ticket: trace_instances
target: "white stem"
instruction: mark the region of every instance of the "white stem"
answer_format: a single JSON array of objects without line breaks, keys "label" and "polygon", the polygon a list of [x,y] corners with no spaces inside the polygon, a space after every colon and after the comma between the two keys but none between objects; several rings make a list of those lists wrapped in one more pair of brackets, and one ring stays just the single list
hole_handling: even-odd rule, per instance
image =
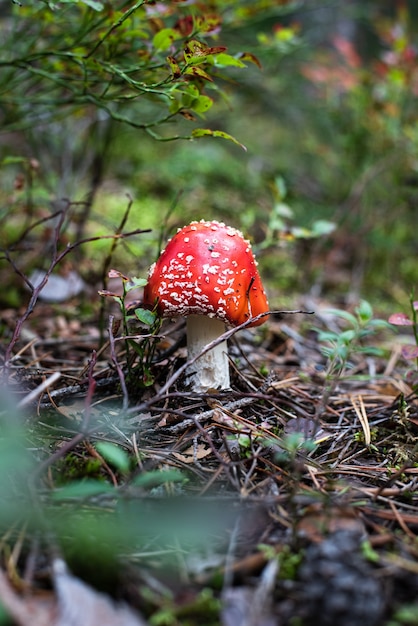
[{"label": "white stem", "polygon": [[[227,347],[227,343],[223,341],[214,348],[210,350],[198,358],[196,362],[188,368],[187,373],[188,381],[192,386],[193,391],[204,392],[210,389],[228,389],[230,386],[229,367]],[[187,318],[187,336],[188,358],[189,360],[199,355],[205,346],[215,340],[225,332],[225,324],[221,320],[201,315],[189,315]]]}]

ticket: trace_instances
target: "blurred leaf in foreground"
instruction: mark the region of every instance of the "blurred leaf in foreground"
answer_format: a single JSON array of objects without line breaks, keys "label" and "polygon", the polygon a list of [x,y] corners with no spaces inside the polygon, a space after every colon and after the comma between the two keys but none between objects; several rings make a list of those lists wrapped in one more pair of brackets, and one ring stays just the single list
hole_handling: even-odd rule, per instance
[{"label": "blurred leaf in foreground", "polygon": [[24,444],[23,430],[20,416],[9,395],[8,390],[0,386],[0,526],[12,524],[22,515],[27,515],[29,502],[28,479],[33,467],[32,459]]}]

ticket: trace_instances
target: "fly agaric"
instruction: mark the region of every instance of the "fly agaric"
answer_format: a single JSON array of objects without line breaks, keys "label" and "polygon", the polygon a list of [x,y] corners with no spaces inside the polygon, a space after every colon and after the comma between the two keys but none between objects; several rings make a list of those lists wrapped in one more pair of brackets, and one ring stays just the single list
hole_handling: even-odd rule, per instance
[{"label": "fly agaric", "polygon": [[[268,303],[249,241],[245,240],[241,232],[219,221],[195,221],[179,230],[169,242],[157,261],[151,266],[147,284],[144,289],[144,304],[154,308],[161,317],[187,316],[187,343],[189,360],[198,356],[206,345],[215,340],[225,332],[225,324],[235,326],[268,311]],[[188,379],[195,391],[206,391],[210,389],[226,389],[230,387],[229,368],[226,342],[222,342],[198,358],[188,370]],[[248,325],[257,326],[266,320],[262,317]]]}]

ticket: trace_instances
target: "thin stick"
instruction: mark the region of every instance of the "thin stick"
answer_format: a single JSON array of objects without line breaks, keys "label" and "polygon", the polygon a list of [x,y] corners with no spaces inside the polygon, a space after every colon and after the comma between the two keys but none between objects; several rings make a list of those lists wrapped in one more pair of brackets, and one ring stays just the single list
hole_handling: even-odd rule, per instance
[{"label": "thin stick", "polygon": [[35,401],[38,397],[42,395],[44,391],[48,389],[48,387],[55,383],[61,376],[61,372],[55,372],[45,380],[28,394],[17,404],[17,408],[21,408]]}]

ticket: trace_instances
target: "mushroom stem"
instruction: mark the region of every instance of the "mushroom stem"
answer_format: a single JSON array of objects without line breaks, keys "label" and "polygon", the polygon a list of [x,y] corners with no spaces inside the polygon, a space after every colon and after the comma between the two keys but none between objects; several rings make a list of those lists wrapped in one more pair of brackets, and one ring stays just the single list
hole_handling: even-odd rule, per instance
[{"label": "mushroom stem", "polygon": [[[227,343],[223,341],[197,359],[194,364],[189,367],[187,371],[187,378],[194,391],[200,392],[204,392],[210,389],[226,389],[230,387],[229,367]],[[187,317],[187,336],[188,358],[189,360],[199,355],[202,351],[204,347],[216,339],[225,332],[225,325],[222,320],[202,315],[196,315],[192,314]]]}]

